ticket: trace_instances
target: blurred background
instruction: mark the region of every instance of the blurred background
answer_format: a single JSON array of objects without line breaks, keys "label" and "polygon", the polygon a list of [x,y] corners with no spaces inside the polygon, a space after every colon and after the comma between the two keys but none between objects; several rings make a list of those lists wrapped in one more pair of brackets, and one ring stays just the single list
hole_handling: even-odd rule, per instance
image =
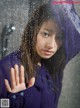
[{"label": "blurred background", "polygon": [[[22,34],[25,27],[28,21],[29,17],[37,5],[41,5],[39,4],[44,3],[50,0],[33,0],[35,1],[29,0],[0,0],[0,59],[1,59],[10,53],[18,49],[20,45],[21,39]],[[80,53],[70,61],[67,65],[64,70],[63,84],[61,96],[60,96],[58,108],[80,108]],[[76,11],[80,17],[80,4],[75,4],[75,7]],[[72,0],[75,1],[80,1],[80,0]]]},{"label": "blurred background", "polygon": [[35,10],[35,7],[43,3],[49,1],[47,0],[33,0],[35,1],[29,0],[0,0],[0,59],[1,59],[10,53],[19,48],[21,40],[21,37],[24,29],[28,21],[28,19],[33,11]]}]

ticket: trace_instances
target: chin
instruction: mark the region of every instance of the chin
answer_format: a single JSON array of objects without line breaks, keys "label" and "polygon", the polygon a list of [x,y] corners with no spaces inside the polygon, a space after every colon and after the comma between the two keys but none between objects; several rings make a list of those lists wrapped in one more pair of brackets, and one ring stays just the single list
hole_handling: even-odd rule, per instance
[{"label": "chin", "polygon": [[49,59],[53,56],[42,56],[41,58],[45,59]]}]

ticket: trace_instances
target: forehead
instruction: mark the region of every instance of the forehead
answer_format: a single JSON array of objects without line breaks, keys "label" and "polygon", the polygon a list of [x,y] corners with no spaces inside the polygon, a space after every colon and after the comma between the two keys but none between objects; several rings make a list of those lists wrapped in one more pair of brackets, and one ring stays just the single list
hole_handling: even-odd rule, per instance
[{"label": "forehead", "polygon": [[43,22],[43,23],[41,27],[41,30],[46,30],[50,32],[54,32],[55,33],[59,31],[60,29],[58,25],[55,21],[51,20],[50,20]]}]

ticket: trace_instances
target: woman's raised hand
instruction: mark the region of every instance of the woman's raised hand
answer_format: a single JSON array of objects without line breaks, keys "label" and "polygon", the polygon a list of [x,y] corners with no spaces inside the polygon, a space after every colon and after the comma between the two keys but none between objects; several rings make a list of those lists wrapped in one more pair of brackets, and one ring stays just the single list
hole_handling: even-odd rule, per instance
[{"label": "woman's raised hand", "polygon": [[[24,68],[21,64],[20,68],[20,72],[19,73],[19,69],[18,65],[15,65],[13,69],[12,67],[10,72],[11,82],[11,86],[9,83],[7,79],[5,79],[5,84],[8,92],[10,92],[15,93],[26,89],[26,87],[24,75]],[[32,77],[29,82],[28,84],[28,88],[29,87],[33,86],[35,82],[35,78],[33,77]]]}]

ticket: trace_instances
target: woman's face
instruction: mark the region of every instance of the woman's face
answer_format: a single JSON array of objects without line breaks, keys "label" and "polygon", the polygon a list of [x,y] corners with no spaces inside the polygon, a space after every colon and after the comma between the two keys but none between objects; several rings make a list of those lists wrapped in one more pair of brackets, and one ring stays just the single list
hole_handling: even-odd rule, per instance
[{"label": "woman's face", "polygon": [[41,58],[48,59],[50,58],[56,53],[60,46],[61,46],[62,42],[59,40],[57,35],[59,34],[59,29],[58,25],[54,22],[52,21],[54,20],[47,20],[49,21],[45,21],[42,25],[37,36],[36,46],[36,50],[38,54]]}]

